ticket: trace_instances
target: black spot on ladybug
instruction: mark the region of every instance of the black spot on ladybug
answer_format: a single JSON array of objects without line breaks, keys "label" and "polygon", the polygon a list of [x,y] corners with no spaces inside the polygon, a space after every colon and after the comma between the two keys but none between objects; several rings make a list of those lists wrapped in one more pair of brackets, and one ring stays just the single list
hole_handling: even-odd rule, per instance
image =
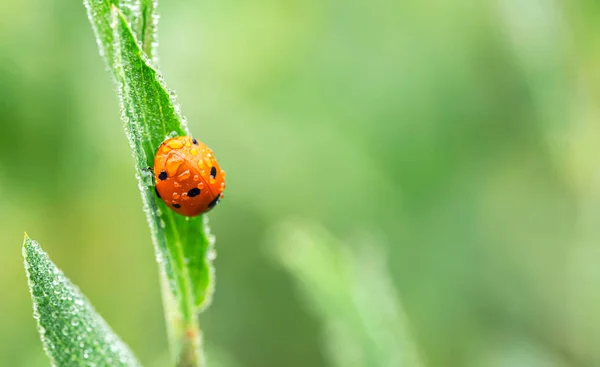
[{"label": "black spot on ladybug", "polygon": [[220,202],[221,196],[219,193],[208,205],[209,210],[210,209],[212,208]]},{"label": "black spot on ladybug", "polygon": [[194,197],[200,194],[201,190],[197,188],[193,188],[189,190],[187,194],[190,197]]},{"label": "black spot on ladybug", "polygon": [[155,185],[154,189],[155,187],[155,192],[158,198],[160,199],[161,197]]},{"label": "black spot on ladybug", "polygon": [[164,171],[161,171],[158,177],[161,180],[165,180],[167,179],[167,175],[166,171],[162,170]]},{"label": "black spot on ladybug", "polygon": [[198,145],[198,141],[194,138],[192,140],[193,144]]},{"label": "black spot on ladybug", "polygon": [[210,176],[214,179],[216,176],[217,170],[216,172],[216,167],[212,167],[210,172]]},{"label": "black spot on ladybug", "polygon": [[174,203],[172,204],[174,208],[178,208],[177,209],[181,207],[181,205],[176,203]]}]

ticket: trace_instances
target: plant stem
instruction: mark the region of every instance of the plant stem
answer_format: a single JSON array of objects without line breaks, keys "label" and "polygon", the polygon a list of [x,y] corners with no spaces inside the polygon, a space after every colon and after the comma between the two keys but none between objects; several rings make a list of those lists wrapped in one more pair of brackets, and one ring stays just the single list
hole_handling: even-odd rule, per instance
[{"label": "plant stem", "polygon": [[[199,325],[197,315],[191,302],[181,302],[179,305],[174,299],[165,277],[162,277],[161,287],[165,312],[165,316],[170,352],[174,359],[174,365],[177,367],[204,367],[205,363],[202,351],[202,334]],[[187,312],[182,312],[182,307],[185,307]]]}]

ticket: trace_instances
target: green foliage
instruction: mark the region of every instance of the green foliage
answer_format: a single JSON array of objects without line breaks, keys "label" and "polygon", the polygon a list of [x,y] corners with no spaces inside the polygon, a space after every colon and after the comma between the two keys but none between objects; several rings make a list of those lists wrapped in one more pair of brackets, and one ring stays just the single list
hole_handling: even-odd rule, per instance
[{"label": "green foliage", "polygon": [[126,134],[133,152],[137,177],[146,215],[151,231],[161,274],[167,319],[172,351],[180,365],[197,365],[202,363],[202,354],[200,349],[201,337],[197,322],[197,312],[209,305],[214,285],[214,272],[212,264],[214,238],[209,233],[206,217],[201,216],[191,218],[180,216],[171,211],[154,193],[152,176],[147,167],[153,167],[154,154],[159,145],[168,137],[184,135],[190,135],[175,99],[175,94],[166,87],[160,74],[146,53],[152,53],[156,59],[156,16],[154,12],[157,3],[148,1],[118,4],[127,11],[122,12],[115,5],[105,1],[84,0],[95,32],[100,51],[108,63],[117,84],[121,107],[121,114]]},{"label": "green foliage", "polygon": [[275,259],[285,267],[297,281],[301,294],[320,318],[325,326],[325,343],[327,354],[332,364],[338,367],[416,367],[421,365],[415,348],[411,341],[405,316],[396,294],[383,257],[379,251],[379,247],[369,243],[361,243],[357,250],[344,246],[321,227],[296,222],[292,222],[281,227],[274,239],[274,245],[271,249]]},{"label": "green foliage", "polygon": [[122,1],[116,0],[84,0],[90,22],[94,32],[100,53],[108,65],[109,71],[113,72],[114,50],[113,40],[114,40],[111,8],[114,6],[118,7],[123,14],[139,42],[142,46],[143,51],[155,62],[157,61],[157,33],[158,15],[156,14],[157,0],[126,0]]},{"label": "green foliage", "polygon": [[173,93],[167,90],[159,73],[151,66],[138,45],[123,15],[113,6],[114,38],[114,69],[121,103],[122,115],[127,136],[133,149],[140,189],[157,254],[157,260],[161,266],[161,273],[168,285],[164,291],[164,297],[169,298],[167,314],[170,318],[168,323],[176,355],[186,355],[185,359],[191,358],[198,361],[201,357],[199,350],[199,336],[196,313],[208,304],[213,290],[213,270],[211,261],[213,241],[211,237],[204,217],[187,218],[174,213],[154,194],[152,176],[146,169],[153,166],[154,153],[162,141],[168,136],[189,135],[174,99]]},{"label": "green foliage", "polygon": [[95,33],[100,52],[104,57],[116,82],[121,105],[121,114],[126,134],[133,152],[137,177],[145,211],[152,235],[160,270],[167,323],[172,351],[178,366],[198,366],[204,364],[201,348],[201,337],[196,314],[210,303],[213,287],[214,271],[212,265],[214,238],[210,236],[206,218],[201,216],[193,218],[180,216],[171,211],[154,195],[152,174],[147,169],[153,166],[154,153],[164,139],[171,136],[190,135],[175,100],[175,94],[168,90],[156,68],[152,65],[147,53],[156,58],[156,1],[140,1],[113,3],[108,1],[84,0],[89,18]]},{"label": "green foliage", "polygon": [[140,365],[130,350],[113,332],[104,320],[99,316],[86,298],[52,262],[47,255],[41,248],[38,243],[25,236],[23,247],[24,262],[31,294],[33,300],[34,316],[38,324],[38,328],[46,353],[51,360],[53,366],[121,366],[134,367]]}]

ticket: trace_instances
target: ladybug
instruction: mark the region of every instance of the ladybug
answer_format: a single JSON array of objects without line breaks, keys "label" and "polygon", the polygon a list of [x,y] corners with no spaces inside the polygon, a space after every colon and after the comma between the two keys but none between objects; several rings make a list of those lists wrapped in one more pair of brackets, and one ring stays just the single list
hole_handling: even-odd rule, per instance
[{"label": "ladybug", "polygon": [[179,214],[186,216],[195,216],[207,212],[217,205],[223,196],[223,192],[225,188],[225,172],[221,170],[212,150],[203,143],[189,136],[181,136],[167,139],[160,145],[155,154],[154,163],[155,189],[157,196],[163,200],[167,206]]}]

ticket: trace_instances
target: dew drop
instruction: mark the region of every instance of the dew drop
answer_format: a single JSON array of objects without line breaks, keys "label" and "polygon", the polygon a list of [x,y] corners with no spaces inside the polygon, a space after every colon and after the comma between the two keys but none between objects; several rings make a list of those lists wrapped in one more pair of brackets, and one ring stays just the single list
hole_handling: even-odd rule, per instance
[{"label": "dew drop", "polygon": [[143,186],[147,187],[155,185],[154,184],[153,173],[149,170],[142,170],[141,173],[141,178],[139,175],[138,178]]},{"label": "dew drop", "polygon": [[209,249],[207,252],[206,256],[208,260],[212,261],[216,259],[217,255],[216,250],[212,249]]}]

